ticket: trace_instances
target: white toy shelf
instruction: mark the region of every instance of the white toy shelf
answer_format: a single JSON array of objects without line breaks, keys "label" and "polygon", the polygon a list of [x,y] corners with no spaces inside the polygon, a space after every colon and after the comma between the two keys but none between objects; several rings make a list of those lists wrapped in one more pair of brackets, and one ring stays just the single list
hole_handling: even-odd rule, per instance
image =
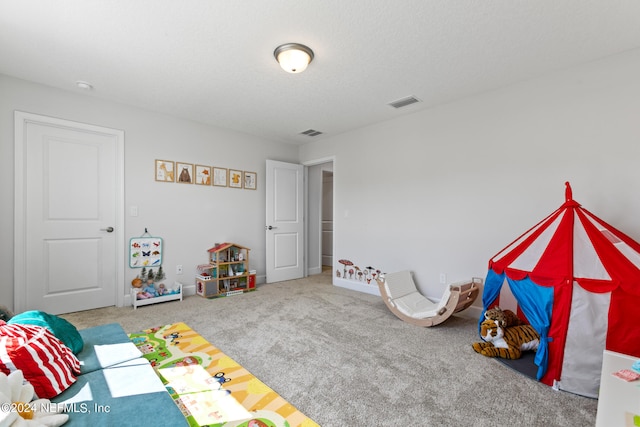
[{"label": "white toy shelf", "polygon": [[183,297],[183,293],[182,284],[176,281],[174,285],[174,290],[178,290],[176,292],[165,295],[144,299],[137,299],[137,294],[139,291],[139,289],[134,287],[131,288],[131,295],[132,303],[135,310],[138,306],[143,306],[158,303],[176,300],[182,301]]}]

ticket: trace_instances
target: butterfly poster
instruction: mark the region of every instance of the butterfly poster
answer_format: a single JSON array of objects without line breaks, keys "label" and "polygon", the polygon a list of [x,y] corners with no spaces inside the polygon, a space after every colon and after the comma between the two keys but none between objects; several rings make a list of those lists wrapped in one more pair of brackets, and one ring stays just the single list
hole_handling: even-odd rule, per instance
[{"label": "butterfly poster", "polygon": [[159,267],[162,263],[162,238],[148,236],[146,237],[131,238],[129,246],[129,265],[131,268],[154,267]]}]

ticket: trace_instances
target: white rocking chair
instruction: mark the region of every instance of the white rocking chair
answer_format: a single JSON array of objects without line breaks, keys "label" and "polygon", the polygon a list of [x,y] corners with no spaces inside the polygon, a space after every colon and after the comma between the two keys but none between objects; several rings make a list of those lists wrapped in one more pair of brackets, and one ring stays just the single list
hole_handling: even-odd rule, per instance
[{"label": "white rocking chair", "polygon": [[410,271],[402,271],[400,272],[387,274],[382,278],[376,279],[384,302],[392,313],[402,320],[416,326],[429,327],[442,323],[455,313],[461,312],[473,304],[479,293],[479,285],[483,280],[479,278],[473,278],[469,281],[460,282],[448,285],[439,303],[435,303],[428,299],[419,292],[414,282]]}]

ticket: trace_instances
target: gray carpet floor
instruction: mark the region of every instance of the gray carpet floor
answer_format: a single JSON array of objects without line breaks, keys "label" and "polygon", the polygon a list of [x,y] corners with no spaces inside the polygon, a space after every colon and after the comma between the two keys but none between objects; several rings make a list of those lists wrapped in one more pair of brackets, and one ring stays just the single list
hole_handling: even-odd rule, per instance
[{"label": "gray carpet floor", "polygon": [[443,324],[432,328],[421,328],[404,323],[392,315],[378,297],[332,286],[328,273],[298,280],[262,285],[254,292],[226,298],[208,300],[197,296],[188,297],[184,300],[141,307],[137,309],[112,307],[67,314],[62,316],[80,328],[118,321],[128,333],[177,322],[184,322],[210,342],[243,366],[308,416],[324,427],[362,426],[591,426],[595,424],[597,400],[557,391],[507,368],[497,361],[475,353],[470,345],[477,340],[476,320],[456,315]]}]

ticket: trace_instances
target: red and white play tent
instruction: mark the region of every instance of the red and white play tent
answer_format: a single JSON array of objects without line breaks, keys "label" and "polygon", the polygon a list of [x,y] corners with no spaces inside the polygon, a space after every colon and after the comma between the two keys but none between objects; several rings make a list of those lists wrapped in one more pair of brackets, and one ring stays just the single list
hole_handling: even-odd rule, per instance
[{"label": "red and white play tent", "polygon": [[500,304],[500,294],[505,283],[517,301],[517,309],[541,335],[541,344],[535,356],[538,380],[554,387],[586,396],[597,397],[604,349],[640,358],[640,244],[583,208],[572,197],[571,186],[566,182],[566,202],[556,210],[501,251],[491,259],[483,293],[484,310]]}]

